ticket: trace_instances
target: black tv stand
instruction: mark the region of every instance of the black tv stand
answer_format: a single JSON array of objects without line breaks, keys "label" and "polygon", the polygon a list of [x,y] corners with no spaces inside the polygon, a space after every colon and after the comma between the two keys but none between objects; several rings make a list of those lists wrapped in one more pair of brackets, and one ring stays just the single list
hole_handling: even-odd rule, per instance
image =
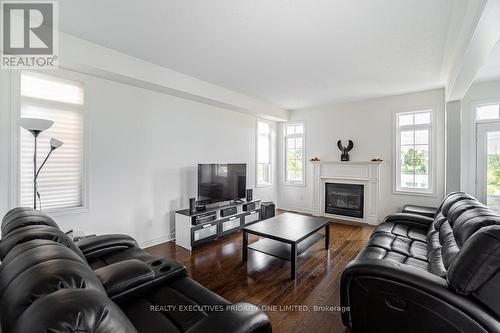
[{"label": "black tv stand", "polygon": [[175,240],[176,244],[188,250],[191,250],[199,245],[201,245],[238,231],[244,226],[254,223],[260,220],[261,206],[260,200],[255,200],[248,202],[242,200],[238,203],[234,201],[217,206],[207,206],[205,211],[192,213],[187,209],[176,211],[175,218]]}]

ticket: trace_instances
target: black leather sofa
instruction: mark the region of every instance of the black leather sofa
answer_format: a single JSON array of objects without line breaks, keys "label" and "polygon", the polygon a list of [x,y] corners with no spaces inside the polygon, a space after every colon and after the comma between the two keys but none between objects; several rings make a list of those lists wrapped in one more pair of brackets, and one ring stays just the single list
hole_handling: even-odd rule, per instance
[{"label": "black leather sofa", "polygon": [[6,214],[2,222],[2,237],[0,241],[0,310],[1,332],[93,332],[97,333],[114,332],[145,332],[149,333],[160,332],[237,332],[268,333],[272,331],[268,316],[253,305],[246,303],[231,303],[189,278],[185,267],[171,259],[154,257],[139,248],[133,239],[124,235],[107,235],[94,237],[75,243],[61,231],[53,220],[46,215],[30,208],[15,208]]},{"label": "black leather sofa", "polygon": [[367,245],[346,268],[341,277],[341,305],[347,309],[342,316],[344,324],[358,332],[406,332],[428,332],[493,333],[500,332],[500,216],[466,193],[458,192],[447,195],[433,217],[429,217],[429,210],[412,207],[405,208],[404,212],[388,216],[374,231]]}]

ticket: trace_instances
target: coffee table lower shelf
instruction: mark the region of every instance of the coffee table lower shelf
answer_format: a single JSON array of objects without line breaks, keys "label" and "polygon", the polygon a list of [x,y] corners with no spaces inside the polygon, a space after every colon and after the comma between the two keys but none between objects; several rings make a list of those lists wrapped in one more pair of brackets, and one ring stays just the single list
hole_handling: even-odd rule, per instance
[{"label": "coffee table lower shelf", "polygon": [[[249,249],[263,253],[285,260],[290,261],[292,260],[291,248],[290,244],[266,238],[265,238],[258,241],[248,245],[248,249]],[[301,242],[297,244],[297,255],[299,255],[315,244],[326,236],[320,232],[317,232]]]}]

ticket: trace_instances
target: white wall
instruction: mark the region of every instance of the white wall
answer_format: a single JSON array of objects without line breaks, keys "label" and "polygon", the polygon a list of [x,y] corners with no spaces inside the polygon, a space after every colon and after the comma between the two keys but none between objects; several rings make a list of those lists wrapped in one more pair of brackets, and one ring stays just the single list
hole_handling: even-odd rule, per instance
[{"label": "white wall", "polygon": [[[340,160],[340,152],[336,145],[338,139],[346,140],[351,139],[354,143],[354,149],[350,152],[352,161],[365,161],[377,156],[385,160],[382,166],[381,195],[381,216],[398,211],[405,204],[409,203],[423,205],[435,206],[442,200],[444,193],[444,89],[437,89],[418,93],[367,100],[339,105],[292,111],[290,115],[290,121],[304,120],[306,124],[306,156],[307,160],[317,156],[322,160]],[[435,129],[437,145],[437,172],[435,180],[437,184],[437,192],[435,196],[422,196],[393,194],[392,180],[392,161],[393,145],[392,140],[394,112],[423,109],[433,107],[437,115],[437,123]],[[287,209],[305,212],[310,212],[312,200],[312,169],[310,163],[306,161],[306,168],[307,178],[305,187],[285,185],[281,183],[279,187],[279,207]],[[280,158],[283,158],[283,143],[280,139]],[[280,168],[280,179],[283,180],[283,170]]]},{"label": "white wall", "polygon": [[[165,241],[174,231],[173,210],[187,207],[189,197],[196,196],[197,164],[215,162],[247,162],[247,187],[255,188],[255,116],[229,110],[113,81],[68,71],[58,71],[59,74],[83,82],[85,86],[85,98],[86,128],[88,136],[89,190],[90,197],[89,212],[54,217],[62,229],[82,230],[88,233],[123,233],[131,235],[144,245]],[[10,199],[9,179],[10,153],[10,132],[11,114],[8,89],[11,83],[8,72],[1,71],[0,114],[1,127],[0,140],[0,216],[16,203]],[[255,197],[273,201],[277,199],[276,187],[255,189]],[[44,72],[51,75],[57,72]]]},{"label": "white wall", "polygon": [[10,112],[10,76],[7,71],[0,70],[0,216],[3,217],[4,213],[9,209],[10,203],[9,195],[10,191],[10,144],[11,131]]},{"label": "white wall", "polygon": [[493,102],[500,102],[500,80],[475,83],[471,86],[461,103],[462,111],[462,125],[461,180],[462,190],[476,196],[475,175],[476,177],[476,146],[475,137],[476,131],[473,106],[478,103]]}]

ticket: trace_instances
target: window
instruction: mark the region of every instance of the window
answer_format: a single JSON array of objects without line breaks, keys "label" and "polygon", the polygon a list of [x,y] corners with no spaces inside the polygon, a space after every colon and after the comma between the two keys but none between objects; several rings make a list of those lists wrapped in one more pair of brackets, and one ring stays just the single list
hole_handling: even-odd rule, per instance
[{"label": "window", "polygon": [[256,180],[256,186],[259,187],[272,185],[271,174],[271,141],[272,143],[271,134],[271,125],[269,122],[258,120],[257,123],[257,147]]},{"label": "window", "polygon": [[500,117],[500,104],[483,104],[485,105],[480,105],[476,106],[476,120],[478,121],[491,120],[498,120]]},{"label": "window", "polygon": [[305,163],[304,128],[304,123],[290,123],[284,125],[283,129],[284,135],[285,170],[285,183],[295,185],[305,185]]},{"label": "window", "polygon": [[228,173],[228,169],[227,164],[217,164],[216,167],[216,175],[220,177],[227,177]]},{"label": "window", "polygon": [[[38,136],[38,156],[37,165],[39,166],[49,151],[49,142],[52,137],[60,140],[65,143],[53,153],[43,168],[38,179],[38,190],[40,194],[39,207],[46,211],[51,211],[84,207],[83,190],[83,113],[84,93],[83,86],[79,83],[41,74],[28,72],[21,72],[21,80],[20,117],[48,119],[54,121],[53,126]],[[33,136],[27,131],[21,128],[20,133],[20,203],[24,206],[32,206],[33,194]]]},{"label": "window", "polygon": [[432,189],[432,110],[422,111],[396,114],[396,157],[395,161],[396,165],[396,191],[431,193]]}]

